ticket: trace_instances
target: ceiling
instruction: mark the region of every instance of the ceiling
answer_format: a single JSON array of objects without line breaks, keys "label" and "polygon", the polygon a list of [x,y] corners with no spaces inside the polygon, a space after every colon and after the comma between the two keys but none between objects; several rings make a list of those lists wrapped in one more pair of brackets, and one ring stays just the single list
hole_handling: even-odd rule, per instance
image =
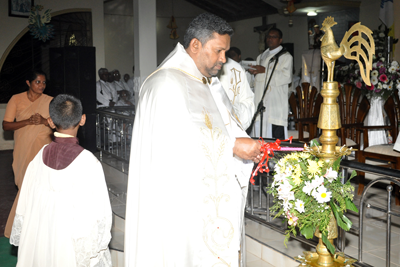
[{"label": "ceiling", "polygon": [[[288,0],[185,0],[188,2],[211,13],[215,14],[223,18],[229,22],[252,18],[265,16],[274,14],[289,15],[289,13],[285,10],[288,5]],[[356,0],[294,0],[295,11],[290,15],[297,16],[305,16],[310,11],[317,11],[317,13],[324,13],[343,10],[351,8],[359,8],[361,2]]]}]

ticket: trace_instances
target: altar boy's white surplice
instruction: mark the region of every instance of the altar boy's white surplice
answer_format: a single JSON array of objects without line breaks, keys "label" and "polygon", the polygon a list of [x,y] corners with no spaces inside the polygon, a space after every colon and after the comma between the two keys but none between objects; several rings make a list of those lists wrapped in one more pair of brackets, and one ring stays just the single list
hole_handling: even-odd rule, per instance
[{"label": "altar boy's white surplice", "polygon": [[236,122],[230,103],[217,78],[212,78],[209,83],[197,68],[194,62],[179,43],[174,50],[153,74],[149,76],[142,86],[133,131],[128,188],[125,231],[125,266],[142,266],[149,267],[174,266],[179,267],[202,266],[206,267],[220,265],[237,266],[243,211],[242,188],[247,186],[252,166],[233,156],[232,151],[236,137],[248,137]]},{"label": "altar boy's white surplice", "polygon": [[24,267],[28,266],[39,267],[111,266],[111,258],[108,246],[111,236],[112,213],[103,171],[101,164],[91,152],[83,150],[69,166],[61,170],[52,169],[43,163],[43,151],[47,144],[39,152],[29,165],[25,174],[10,238],[10,243],[19,247],[17,267]]}]

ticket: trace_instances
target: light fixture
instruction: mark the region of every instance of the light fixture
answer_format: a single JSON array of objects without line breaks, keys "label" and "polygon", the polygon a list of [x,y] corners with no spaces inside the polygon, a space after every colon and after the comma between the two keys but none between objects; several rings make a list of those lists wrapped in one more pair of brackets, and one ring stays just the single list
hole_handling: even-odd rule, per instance
[{"label": "light fixture", "polygon": [[307,16],[316,16],[317,14],[317,12],[315,11],[311,11],[307,13]]}]

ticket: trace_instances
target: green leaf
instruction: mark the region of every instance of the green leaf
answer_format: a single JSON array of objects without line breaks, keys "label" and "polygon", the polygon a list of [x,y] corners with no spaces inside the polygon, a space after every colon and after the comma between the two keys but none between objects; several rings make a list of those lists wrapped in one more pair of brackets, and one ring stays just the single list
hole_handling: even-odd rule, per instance
[{"label": "green leaf", "polygon": [[357,173],[354,169],[350,177],[346,183],[350,183],[350,180],[356,176],[357,176]]},{"label": "green leaf", "polygon": [[342,218],[342,220],[346,223],[349,229],[351,228],[352,224],[353,223],[349,220],[351,219],[348,219],[343,213]]},{"label": "green leaf", "polygon": [[353,212],[358,212],[358,210],[356,206],[349,198],[345,198],[346,208],[348,210],[355,211]]},{"label": "green leaf", "polygon": [[315,146],[320,146],[319,142],[315,139],[313,139],[312,141],[311,139],[310,146],[310,147]]},{"label": "green leaf", "polygon": [[311,225],[307,226],[304,226],[300,231],[303,236],[308,239],[314,238],[313,237],[315,231],[315,228]]},{"label": "green leaf", "polygon": [[332,255],[335,254],[335,247],[331,244],[326,235],[322,234],[322,238],[323,242],[329,251]]},{"label": "green leaf", "polygon": [[338,171],[340,166],[341,158],[340,156],[337,160],[335,160],[332,166],[332,169],[336,171]]},{"label": "green leaf", "polygon": [[331,200],[330,204],[338,225],[340,227],[346,231],[350,231],[349,230],[351,226],[351,223],[349,227],[349,225],[343,221],[343,214],[338,212],[338,208],[335,203],[334,204]]}]

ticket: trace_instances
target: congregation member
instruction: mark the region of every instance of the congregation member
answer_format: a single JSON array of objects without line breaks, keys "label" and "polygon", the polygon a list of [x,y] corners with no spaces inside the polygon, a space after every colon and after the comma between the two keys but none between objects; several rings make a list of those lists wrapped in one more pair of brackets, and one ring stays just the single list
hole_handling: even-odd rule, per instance
[{"label": "congregation member", "polygon": [[236,117],[230,101],[216,76],[225,61],[225,53],[229,48],[233,30],[224,20],[212,14],[204,13],[195,18],[190,24],[185,34],[183,47],[179,42],[175,48],[160,65],[144,82],[140,90],[140,97],[135,120],[132,140],[127,199],[124,256],[126,267],[140,266],[152,267],[169,266],[214,266],[221,265],[238,266],[238,259],[246,194],[253,163],[259,161],[261,156],[260,143],[248,137],[242,126]]},{"label": "congregation member", "polygon": [[80,146],[76,137],[79,127],[85,124],[86,117],[82,113],[82,106],[80,101],[73,96],[62,94],[56,97],[51,101],[49,109],[50,115],[48,122],[51,127],[56,130],[54,134],[54,141],[42,148],[28,166],[22,187],[10,238],[10,243],[18,247],[18,258],[17,267],[35,266],[46,267],[111,266],[111,257],[108,247],[111,237],[112,213],[102,165],[94,155]]},{"label": "congregation member", "polygon": [[[258,116],[251,136],[257,137],[260,136],[260,127],[262,127],[262,135],[269,138],[287,139],[288,114],[289,110],[288,105],[288,93],[289,85],[292,81],[292,73],[293,59],[289,52],[280,53],[283,48],[281,45],[283,36],[281,30],[272,27],[268,33],[265,40],[268,49],[258,56],[256,61],[256,65],[248,70],[255,75],[255,105],[257,109],[265,89],[267,90],[263,101],[265,109],[263,116],[263,120],[260,124],[260,116]],[[275,70],[273,71],[275,63],[275,57],[280,55]],[[267,89],[266,87],[270,78],[270,82]],[[272,70],[274,74],[271,76]]]},{"label": "congregation member", "polygon": [[[7,105],[2,125],[4,131],[14,131],[14,138],[15,142],[13,154],[13,161],[12,166],[14,174],[14,180],[16,185],[20,190],[23,183],[25,172],[29,164],[43,146],[51,142],[52,131],[47,121],[49,114],[49,103],[53,98],[43,93],[46,88],[47,83],[46,74],[40,70],[33,70],[26,81],[28,86],[28,90],[19,94],[13,95]],[[8,217],[4,233],[4,237],[10,237],[13,222],[18,201],[20,194],[19,190]]]},{"label": "congregation member", "polygon": [[113,107],[115,104],[117,100],[114,95],[114,91],[110,83],[108,83],[109,74],[108,69],[104,68],[99,68],[98,73],[100,80],[96,82],[97,107]]},{"label": "congregation member", "polygon": [[218,76],[221,83],[231,102],[235,112],[244,129],[246,129],[250,126],[251,122],[253,116],[255,111],[254,102],[254,94],[251,89],[246,76],[246,72],[242,66],[237,62],[232,59],[227,57],[226,62],[223,66]]},{"label": "congregation member", "polygon": [[119,70],[114,70],[112,71],[114,78],[113,85],[116,91],[118,96],[120,96],[120,92],[123,90],[128,90],[129,92],[129,87],[121,80],[121,76]]}]

